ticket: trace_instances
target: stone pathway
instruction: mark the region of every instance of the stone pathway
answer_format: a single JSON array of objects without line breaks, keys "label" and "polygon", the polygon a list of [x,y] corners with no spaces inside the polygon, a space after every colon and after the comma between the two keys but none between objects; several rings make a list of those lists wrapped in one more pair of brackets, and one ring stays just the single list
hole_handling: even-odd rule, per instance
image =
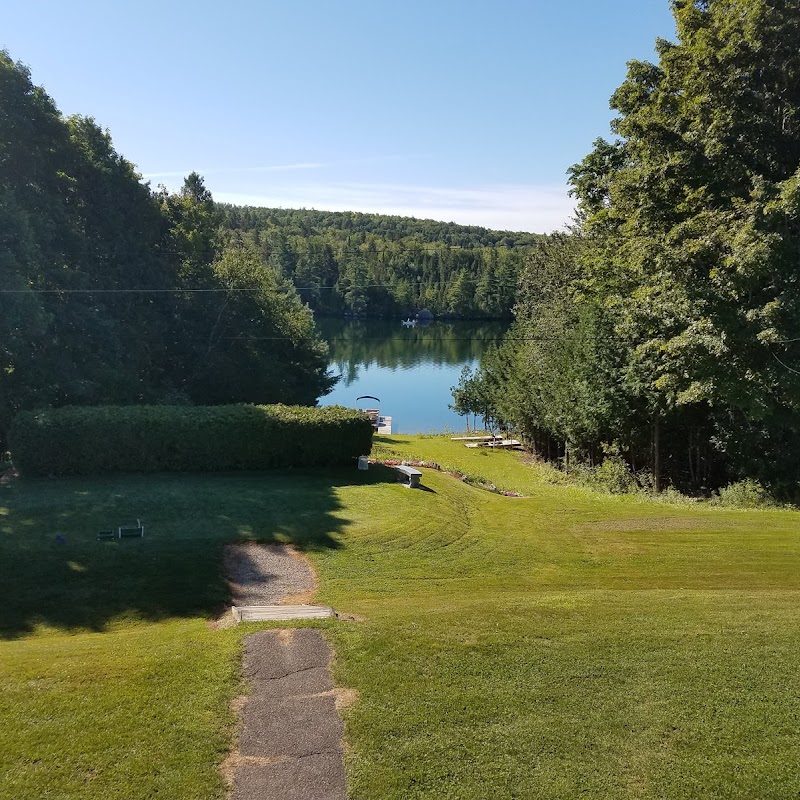
[{"label": "stone pathway", "polygon": [[336,695],[330,670],[330,647],[320,632],[311,629],[259,631],[245,639],[244,674],[250,685],[250,692],[243,704],[238,746],[225,765],[233,783],[232,800],[345,800],[346,795],[342,745],[342,724],[337,708]]}]

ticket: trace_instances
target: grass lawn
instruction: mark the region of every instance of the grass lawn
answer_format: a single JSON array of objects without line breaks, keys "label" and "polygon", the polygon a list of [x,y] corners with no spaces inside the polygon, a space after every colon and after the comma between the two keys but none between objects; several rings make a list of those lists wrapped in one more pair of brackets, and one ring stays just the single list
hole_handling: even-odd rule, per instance
[{"label": "grass lawn", "polygon": [[[230,699],[239,692],[237,656],[241,637],[256,626],[214,632],[204,622],[226,599],[220,569],[222,545],[236,539],[294,541],[314,559],[323,584],[318,599],[364,621],[320,623],[335,646],[337,683],[358,690],[360,700],[347,712],[348,778],[353,798],[688,798],[789,798],[800,791],[800,514],[788,511],[738,511],[664,504],[548,485],[514,453],[475,451],[439,438],[393,436],[381,440],[383,453],[432,459],[529,495],[526,499],[500,497],[426,469],[426,491],[410,491],[393,482],[393,471],[140,477],[18,482],[0,488],[0,770],[1,798],[220,798],[225,791],[216,769],[231,736]],[[95,531],[141,516],[149,526],[145,540],[96,542]]]}]

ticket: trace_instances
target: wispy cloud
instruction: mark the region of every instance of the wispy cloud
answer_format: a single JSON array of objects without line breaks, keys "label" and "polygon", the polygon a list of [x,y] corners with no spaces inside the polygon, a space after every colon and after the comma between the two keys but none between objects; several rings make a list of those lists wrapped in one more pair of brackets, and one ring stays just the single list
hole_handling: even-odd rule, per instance
[{"label": "wispy cloud", "polygon": [[192,169],[144,173],[142,177],[146,179],[176,177],[185,177],[194,170],[204,176],[211,174],[235,174],[256,173],[277,172],[318,169],[325,167],[324,163],[310,162],[279,165],[234,167],[203,169]]},{"label": "wispy cloud", "polygon": [[339,184],[310,183],[302,185],[275,186],[263,194],[228,192],[215,192],[215,198],[222,202],[270,207],[307,208],[334,211],[347,210],[427,218],[498,229],[537,232],[548,232],[564,228],[573,218],[574,206],[565,186],[529,185],[491,185],[467,187],[452,187],[394,184],[343,183]]},{"label": "wispy cloud", "polygon": [[335,167],[382,163],[419,158],[419,156],[403,154],[405,155],[381,155],[326,162],[304,162],[274,165],[259,165],[235,167],[215,167],[202,169],[198,168],[157,172],[149,172],[142,175],[143,179],[160,178],[181,178],[193,171],[203,175],[250,174],[299,171],[306,170],[317,170]]}]

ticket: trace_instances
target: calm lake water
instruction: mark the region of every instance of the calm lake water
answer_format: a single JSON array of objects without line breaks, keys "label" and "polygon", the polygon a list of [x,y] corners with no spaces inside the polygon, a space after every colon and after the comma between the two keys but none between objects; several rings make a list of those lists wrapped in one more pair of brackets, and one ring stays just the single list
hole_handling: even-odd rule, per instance
[{"label": "calm lake water", "polygon": [[[434,322],[423,327],[404,328],[399,320],[353,320],[318,318],[317,326],[331,348],[331,371],[341,377],[331,394],[321,398],[320,405],[338,404],[353,407],[359,395],[373,395],[379,398],[381,414],[393,416],[393,433],[409,433],[465,430],[464,419],[447,408],[452,399],[450,388],[457,383],[463,366],[476,367],[487,346],[499,341],[508,326],[502,322]],[[371,405],[367,400],[360,407]]]}]

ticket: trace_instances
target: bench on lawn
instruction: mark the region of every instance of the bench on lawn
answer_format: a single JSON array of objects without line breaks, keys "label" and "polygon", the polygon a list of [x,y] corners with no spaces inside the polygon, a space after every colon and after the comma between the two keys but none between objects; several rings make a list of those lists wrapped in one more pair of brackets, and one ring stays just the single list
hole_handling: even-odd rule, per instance
[{"label": "bench on lawn", "polygon": [[399,465],[394,468],[397,470],[397,477],[398,481],[403,483],[408,488],[419,488],[422,475],[422,472],[414,468],[403,465]]}]

